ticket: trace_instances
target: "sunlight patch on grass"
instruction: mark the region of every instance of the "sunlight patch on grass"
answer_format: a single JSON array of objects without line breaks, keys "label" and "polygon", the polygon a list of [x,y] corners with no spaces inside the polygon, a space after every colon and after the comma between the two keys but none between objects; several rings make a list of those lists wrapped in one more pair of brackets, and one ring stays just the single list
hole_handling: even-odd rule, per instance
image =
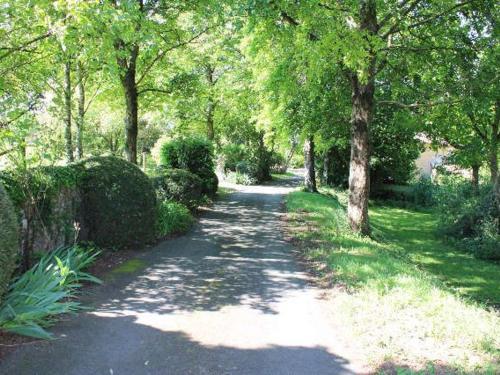
[{"label": "sunlight patch on grass", "polygon": [[375,240],[355,235],[348,230],[345,213],[346,195],[329,189],[324,195],[295,192],[288,195],[287,202],[291,226],[309,230],[294,231],[307,247],[306,257],[328,266],[335,284],[344,286],[334,295],[340,322],[353,334],[352,340],[358,342],[363,355],[375,367],[390,363],[406,364],[417,370],[426,368],[429,363],[444,364],[460,371],[485,371],[497,367],[500,350],[500,315],[474,302],[467,300],[463,296],[485,301],[498,301],[500,269],[497,265],[476,260],[441,242],[434,234],[437,223],[432,214],[390,207],[375,207],[370,211]]}]

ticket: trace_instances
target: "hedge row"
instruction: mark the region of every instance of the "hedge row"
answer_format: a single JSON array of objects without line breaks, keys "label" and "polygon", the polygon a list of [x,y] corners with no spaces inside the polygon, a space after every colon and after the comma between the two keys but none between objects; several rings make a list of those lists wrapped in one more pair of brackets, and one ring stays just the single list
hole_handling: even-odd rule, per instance
[{"label": "hedge row", "polygon": [[[27,222],[27,229],[22,231],[23,242],[28,250],[24,252],[25,260],[29,258],[30,249],[47,250],[70,244],[77,238],[81,241],[87,241],[104,248],[126,248],[150,242],[156,238],[161,205],[165,202],[177,202],[193,210],[200,204],[204,195],[213,196],[217,191],[218,179],[214,172],[213,151],[210,143],[198,138],[180,139],[168,143],[164,146],[162,155],[163,165],[156,178],[150,179],[136,166],[122,159],[110,156],[90,158],[67,166],[43,167],[21,171],[0,173],[0,180],[21,217],[17,221]],[[177,209],[169,211],[181,212]]]},{"label": "hedge row", "polygon": [[155,224],[157,209],[155,191],[148,177],[136,166],[122,159],[114,157],[96,157],[63,167],[44,167],[15,173],[7,172],[0,174],[0,180],[5,186],[18,211],[30,225],[32,231],[26,236],[32,248],[40,249],[40,244],[33,242],[32,238],[58,238],[58,244],[50,243],[50,247],[65,245],[72,242],[78,231],[80,240],[92,242],[101,247],[108,248],[131,247],[155,239]]}]

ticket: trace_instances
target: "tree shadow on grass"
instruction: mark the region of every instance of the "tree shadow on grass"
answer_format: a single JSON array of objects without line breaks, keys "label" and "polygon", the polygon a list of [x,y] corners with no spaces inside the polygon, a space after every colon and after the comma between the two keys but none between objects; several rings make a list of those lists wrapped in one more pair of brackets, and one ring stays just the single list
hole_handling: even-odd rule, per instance
[{"label": "tree shadow on grass", "polygon": [[436,276],[450,287],[458,289],[462,295],[473,298],[478,301],[498,305],[500,301],[500,295],[497,290],[500,282],[500,267],[496,264],[476,259],[471,255],[440,239],[436,232],[437,224],[431,213],[413,212],[408,210],[390,208],[385,211],[378,211],[372,214],[372,225],[386,236],[386,241],[402,253],[406,253],[409,260],[417,264]]}]

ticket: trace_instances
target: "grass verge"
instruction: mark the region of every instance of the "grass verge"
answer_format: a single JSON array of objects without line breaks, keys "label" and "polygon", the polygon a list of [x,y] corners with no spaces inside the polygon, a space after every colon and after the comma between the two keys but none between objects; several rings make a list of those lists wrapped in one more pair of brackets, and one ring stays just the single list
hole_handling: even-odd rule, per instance
[{"label": "grass verge", "polygon": [[[472,372],[477,373],[498,373],[500,348],[500,317],[498,313],[457,293],[493,300],[497,298],[499,267],[466,257],[440,242],[434,235],[435,222],[431,214],[378,206],[370,211],[376,240],[356,236],[348,231],[345,215],[345,194],[328,190],[328,194],[291,193],[287,199],[290,230],[299,241],[307,258],[323,266],[324,275],[336,284],[335,303],[337,317],[357,343],[363,356],[373,368],[391,372],[403,367],[416,371],[425,371],[432,367],[436,373]],[[455,271],[453,262],[462,268]],[[481,284],[472,280],[487,280]]]}]

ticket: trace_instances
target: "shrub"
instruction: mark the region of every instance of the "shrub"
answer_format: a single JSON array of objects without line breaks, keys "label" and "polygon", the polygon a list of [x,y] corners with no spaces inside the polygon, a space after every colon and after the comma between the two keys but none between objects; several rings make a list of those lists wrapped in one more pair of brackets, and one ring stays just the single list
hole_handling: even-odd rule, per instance
[{"label": "shrub", "polygon": [[[248,142],[245,146],[241,145],[229,145],[222,148],[223,168],[229,179],[239,179],[246,174],[245,179],[254,181],[257,183],[271,180],[271,166],[275,163],[279,163],[280,161],[278,154],[274,155],[265,147],[262,133],[255,133],[250,138]],[[236,172],[236,174],[229,172]]]},{"label": "shrub", "polygon": [[243,145],[239,144],[229,144],[222,147],[221,151],[222,167],[224,172],[233,171],[233,172],[237,170],[238,163],[242,162],[246,157],[246,151]]},{"label": "shrub", "polygon": [[214,197],[217,192],[219,181],[217,176],[214,171],[210,170],[206,170],[198,175],[202,180],[202,193],[207,195],[210,197]]},{"label": "shrub", "polygon": [[88,240],[92,241],[101,247],[110,247],[117,248],[138,245],[153,240],[155,236],[156,200],[155,191],[150,180],[136,165],[115,157],[94,157],[80,163],[85,169],[81,183],[81,187],[83,198],[83,213]]},{"label": "shrub", "polygon": [[72,300],[80,286],[80,281],[100,282],[99,280],[83,271],[87,267],[92,264],[98,254],[94,249],[85,249],[77,247],[61,248],[53,252],[45,254],[36,265],[22,275],[10,286],[9,291],[0,307],[0,328],[6,331],[28,336],[47,339],[52,338],[51,334],[44,329],[52,324],[56,315],[77,311],[80,307],[79,303]]},{"label": "shrub", "polygon": [[255,179],[247,173],[237,172],[229,172],[226,177],[228,181],[235,184],[246,185],[252,185],[257,183],[256,179]]},{"label": "shrub", "polygon": [[2,185],[0,183],[0,266],[0,301],[7,289],[10,279],[15,268],[15,261],[18,250],[18,231],[17,218],[14,211],[13,206]]},{"label": "shrub", "polygon": [[477,194],[469,183],[449,183],[441,189],[437,198],[438,202],[438,209],[441,231],[447,236],[459,241],[463,248],[471,253],[478,258],[492,260],[500,260],[500,212],[493,193],[491,186],[482,186]]},{"label": "shrub", "polygon": [[415,184],[411,185],[411,190],[413,201],[416,205],[424,207],[428,207],[433,205],[436,203],[435,199],[435,195],[437,191],[437,185],[433,184],[430,178],[422,177]]},{"label": "shrub", "polygon": [[194,220],[188,208],[180,203],[168,201],[163,201],[159,206],[158,210],[157,231],[158,235],[162,237],[178,233],[182,233],[188,230],[194,222]]},{"label": "shrub", "polygon": [[195,137],[189,138],[180,138],[165,143],[161,148],[160,160],[163,166],[170,169],[183,169],[195,174],[201,178],[203,182],[202,187],[202,193],[211,196],[215,195],[218,185],[218,179],[214,172],[214,157],[212,144],[206,139]]},{"label": "shrub", "polygon": [[370,193],[370,198],[392,202],[399,206],[422,207],[429,207],[436,204],[436,197],[440,188],[428,178],[422,177],[415,184],[407,185],[385,184],[372,186],[372,189]]},{"label": "shrub", "polygon": [[270,169],[273,173],[282,174],[283,174],[287,172],[287,168],[286,161],[283,155],[275,151],[274,151],[270,153]]},{"label": "shrub", "polygon": [[170,169],[185,169],[197,175],[207,170],[214,170],[213,148],[210,142],[202,138],[193,137],[191,138],[181,138],[170,141],[162,145],[160,158],[162,165]]},{"label": "shrub", "polygon": [[160,169],[157,177],[153,178],[153,184],[156,190],[157,195],[159,202],[168,201],[173,201],[181,203],[191,209],[195,209],[200,203],[202,196],[202,188],[203,182],[201,178],[194,174],[188,171],[180,169]]}]

